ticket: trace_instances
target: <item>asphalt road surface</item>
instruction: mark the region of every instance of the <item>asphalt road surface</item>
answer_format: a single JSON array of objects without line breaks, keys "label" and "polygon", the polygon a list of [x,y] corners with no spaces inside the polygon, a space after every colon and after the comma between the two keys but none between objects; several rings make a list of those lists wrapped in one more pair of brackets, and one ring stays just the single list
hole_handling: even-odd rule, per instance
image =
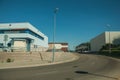
[{"label": "asphalt road surface", "polygon": [[79,60],[78,60],[71,62],[59,64],[46,66],[32,67],[26,68],[22,68],[6,69],[0,69],[0,80],[120,80],[120,60],[114,59],[108,57],[93,55],[88,55],[80,54],[77,56],[80,56]]}]

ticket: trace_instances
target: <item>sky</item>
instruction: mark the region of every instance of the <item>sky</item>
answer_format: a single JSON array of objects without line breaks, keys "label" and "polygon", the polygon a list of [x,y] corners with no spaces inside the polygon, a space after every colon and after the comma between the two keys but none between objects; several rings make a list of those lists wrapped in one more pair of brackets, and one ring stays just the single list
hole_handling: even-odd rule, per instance
[{"label": "sky", "polygon": [[[98,35],[104,32],[105,31],[111,30],[112,31],[120,31],[120,0],[0,0],[0,23],[10,23],[25,22],[29,22],[47,36],[48,36],[49,42],[51,42],[53,41],[53,37],[54,17],[54,12],[55,8],[59,8],[58,12],[56,15],[56,25],[55,38],[55,42],[67,42],[69,45],[69,49],[74,49],[76,45],[78,45],[84,42],[88,42],[93,38]],[[106,25],[108,24],[111,25],[109,29]]]}]

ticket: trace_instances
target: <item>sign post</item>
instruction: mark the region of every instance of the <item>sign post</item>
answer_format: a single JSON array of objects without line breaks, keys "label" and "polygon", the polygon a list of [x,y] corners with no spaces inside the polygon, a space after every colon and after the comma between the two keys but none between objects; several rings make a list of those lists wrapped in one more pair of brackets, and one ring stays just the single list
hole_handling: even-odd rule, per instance
[{"label": "sign post", "polygon": [[6,43],[8,40],[8,35],[4,35],[5,47],[7,47]]}]

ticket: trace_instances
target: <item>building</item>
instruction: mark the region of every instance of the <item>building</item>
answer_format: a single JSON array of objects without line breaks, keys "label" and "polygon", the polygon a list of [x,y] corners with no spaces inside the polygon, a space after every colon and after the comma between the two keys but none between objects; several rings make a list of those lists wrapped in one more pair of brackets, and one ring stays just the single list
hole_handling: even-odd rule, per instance
[{"label": "building", "polygon": [[55,46],[55,50],[60,50],[66,52],[68,51],[68,43],[55,43],[55,45],[54,43],[50,42],[52,43],[49,43],[49,50],[52,50],[53,48],[53,44],[54,44]]},{"label": "building", "polygon": [[3,47],[9,48],[13,51],[45,51],[48,47],[48,37],[41,32],[32,25],[30,23],[26,22],[24,23],[4,23],[0,24],[0,44],[1,48],[5,48]]},{"label": "building", "polygon": [[75,51],[79,53],[84,53],[89,52],[90,48],[90,43],[88,42],[84,43],[82,43],[77,46],[76,45]]},{"label": "building", "polygon": [[93,51],[98,51],[106,44],[120,44],[120,31],[111,31],[109,32],[107,31],[103,33],[94,38],[90,41],[91,49],[91,51],[95,52]]}]

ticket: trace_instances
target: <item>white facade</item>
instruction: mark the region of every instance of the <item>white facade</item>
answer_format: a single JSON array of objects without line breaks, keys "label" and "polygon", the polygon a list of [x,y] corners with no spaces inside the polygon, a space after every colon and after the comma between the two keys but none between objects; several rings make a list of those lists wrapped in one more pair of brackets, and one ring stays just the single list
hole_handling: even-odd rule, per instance
[{"label": "white facade", "polygon": [[60,49],[64,47],[64,48],[68,48],[68,45],[56,44],[55,43],[55,48],[58,49]]},{"label": "white facade", "polygon": [[68,51],[68,43],[49,43],[49,49],[53,49],[54,46],[55,48],[55,49],[64,51],[64,52]]},{"label": "white facade", "polygon": [[14,49],[17,48],[26,48],[23,50],[28,51],[29,51],[42,50],[37,48],[43,47],[42,48],[43,51],[44,48],[48,48],[48,37],[41,32],[29,23],[27,22],[25,23],[6,23],[0,24],[0,45],[7,47],[13,47]]},{"label": "white facade", "polygon": [[120,44],[120,31],[111,31],[109,32],[107,31],[103,33],[94,38],[90,41],[91,49],[91,51],[99,51],[102,47],[103,46],[106,44],[110,44],[108,43],[113,44]]}]

